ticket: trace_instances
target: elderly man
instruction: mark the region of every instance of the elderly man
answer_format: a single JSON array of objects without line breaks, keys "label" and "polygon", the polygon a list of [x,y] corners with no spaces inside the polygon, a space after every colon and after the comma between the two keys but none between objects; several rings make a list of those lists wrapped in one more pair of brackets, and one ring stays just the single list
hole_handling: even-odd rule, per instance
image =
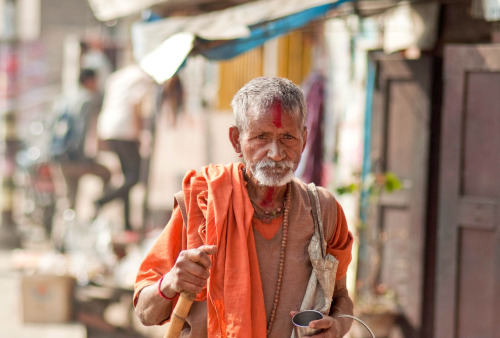
[{"label": "elderly man", "polygon": [[180,336],[197,337],[290,337],[293,329],[291,316],[305,307],[318,308],[316,298],[307,305],[304,298],[313,272],[310,243],[318,228],[322,229],[326,253],[331,256],[335,264],[330,265],[335,286],[323,307],[325,318],[309,323],[311,328],[323,329],[316,337],[341,337],[349,331],[351,319],[336,317],[340,314],[351,315],[353,306],[346,287],[346,272],[351,259],[352,238],[341,207],[326,189],[318,187],[315,203],[307,185],[294,177],[306,140],[305,118],[306,114],[305,101],[302,91],[287,79],[261,77],[251,81],[238,91],[232,102],[236,125],[229,128],[229,139],[235,151],[245,160],[245,164],[210,165],[197,172],[191,171],[184,177],[182,194],[176,194],[177,202],[172,217],[140,266],[135,285],[134,305],[137,315],[145,326],[167,322],[182,290],[197,295]]}]

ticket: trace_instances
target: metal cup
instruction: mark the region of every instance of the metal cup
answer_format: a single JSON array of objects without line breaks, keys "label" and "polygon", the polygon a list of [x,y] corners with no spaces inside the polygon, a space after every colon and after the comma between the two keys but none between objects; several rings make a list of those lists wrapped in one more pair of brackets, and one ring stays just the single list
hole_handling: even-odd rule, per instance
[{"label": "metal cup", "polygon": [[311,321],[322,319],[323,317],[322,313],[314,310],[306,310],[297,313],[292,317],[292,321],[294,328],[295,338],[301,338],[301,337],[313,335],[320,332],[322,329],[313,329],[308,326]]}]

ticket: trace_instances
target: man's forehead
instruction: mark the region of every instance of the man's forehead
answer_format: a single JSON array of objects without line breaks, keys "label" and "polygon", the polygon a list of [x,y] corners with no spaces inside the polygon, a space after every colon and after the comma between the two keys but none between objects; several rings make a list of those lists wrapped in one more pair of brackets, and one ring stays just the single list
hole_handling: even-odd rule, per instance
[{"label": "man's forehead", "polygon": [[257,109],[251,110],[247,112],[246,117],[250,120],[256,120],[264,118],[270,118],[274,117],[278,113],[284,118],[291,118],[295,117],[299,115],[298,110],[290,110],[283,107],[279,102],[267,108],[261,109]]},{"label": "man's forehead", "polygon": [[256,113],[247,115],[248,119],[248,127],[254,129],[252,128],[267,127],[273,127],[282,128],[286,125],[291,125],[287,122],[292,122],[298,129],[300,123],[298,114],[280,109],[279,107],[275,107],[264,111],[254,112]]}]

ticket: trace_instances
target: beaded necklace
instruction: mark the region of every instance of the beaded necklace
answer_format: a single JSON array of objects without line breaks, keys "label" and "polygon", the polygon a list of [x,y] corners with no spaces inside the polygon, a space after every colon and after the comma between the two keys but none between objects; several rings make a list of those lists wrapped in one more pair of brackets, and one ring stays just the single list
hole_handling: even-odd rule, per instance
[{"label": "beaded necklace", "polygon": [[284,202],[281,206],[274,210],[265,210],[257,205],[252,201],[251,202],[254,209],[254,216],[266,223],[269,223],[274,219],[281,216],[282,215],[284,210],[283,206]]},{"label": "beaded necklace", "polygon": [[272,308],[271,314],[269,322],[267,326],[267,335],[269,335],[271,331],[276,315],[277,306],[279,301],[284,268],[285,257],[287,242],[287,236],[289,221],[290,201],[291,203],[292,186],[289,182],[287,186],[286,197],[284,207],[283,233],[281,245],[280,261],[279,266],[278,277],[276,285],[275,295]]}]

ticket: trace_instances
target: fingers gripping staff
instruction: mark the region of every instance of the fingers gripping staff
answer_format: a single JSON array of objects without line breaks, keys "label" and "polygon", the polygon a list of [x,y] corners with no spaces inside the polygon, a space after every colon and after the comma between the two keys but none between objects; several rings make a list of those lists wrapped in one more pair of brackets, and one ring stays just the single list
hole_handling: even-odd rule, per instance
[{"label": "fingers gripping staff", "polygon": [[[171,320],[164,338],[178,338],[183,327],[185,321],[190,309],[192,304],[196,297],[195,293],[182,290],[178,301],[173,311],[172,310]],[[209,255],[214,254],[216,250],[216,246],[209,246],[205,245],[197,249],[203,251],[198,255],[187,255],[189,260],[199,265],[205,269],[210,267],[210,264],[207,264],[206,260],[201,259],[204,254]]]}]

